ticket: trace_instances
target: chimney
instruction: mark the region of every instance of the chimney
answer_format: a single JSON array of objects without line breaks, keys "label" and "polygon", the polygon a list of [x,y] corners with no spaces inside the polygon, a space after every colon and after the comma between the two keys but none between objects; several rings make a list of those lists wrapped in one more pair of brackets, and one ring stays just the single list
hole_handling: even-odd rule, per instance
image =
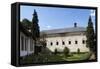
[{"label": "chimney", "polygon": [[77,27],[77,23],[74,23],[74,27]]}]

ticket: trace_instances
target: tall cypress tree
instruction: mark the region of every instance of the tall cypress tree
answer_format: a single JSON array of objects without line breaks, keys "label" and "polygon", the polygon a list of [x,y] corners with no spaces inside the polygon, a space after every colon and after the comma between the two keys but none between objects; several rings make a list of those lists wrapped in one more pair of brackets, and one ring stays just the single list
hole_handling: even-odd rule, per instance
[{"label": "tall cypress tree", "polygon": [[32,35],[33,39],[34,37],[35,43],[34,41],[35,47],[35,53],[36,55],[38,51],[37,46],[37,42],[40,36],[40,32],[38,22],[39,22],[38,17],[36,10],[34,10],[34,12],[32,20],[32,29],[31,27]]},{"label": "tall cypress tree", "polygon": [[38,22],[39,22],[38,17],[36,10],[34,10],[34,12],[32,20],[32,35],[35,40],[40,37],[40,32]]},{"label": "tall cypress tree", "polygon": [[94,38],[94,34],[93,23],[90,15],[89,17],[88,24],[86,34],[87,39],[87,43],[86,46],[89,47],[90,51],[92,52],[96,51],[95,50]]}]

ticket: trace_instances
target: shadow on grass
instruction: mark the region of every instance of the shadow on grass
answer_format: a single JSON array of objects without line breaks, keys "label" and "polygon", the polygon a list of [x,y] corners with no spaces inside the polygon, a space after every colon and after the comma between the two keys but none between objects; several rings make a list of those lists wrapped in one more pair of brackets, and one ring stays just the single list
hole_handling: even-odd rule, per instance
[{"label": "shadow on grass", "polygon": [[56,54],[42,54],[40,53],[37,55],[32,54],[27,56],[23,57],[20,58],[20,64],[27,64],[40,63],[53,62],[67,61],[77,61],[84,60],[88,60],[90,56],[90,53],[86,52],[87,53],[78,53],[80,54],[74,53],[69,54],[71,55],[66,56],[62,53],[59,53],[55,55]]}]

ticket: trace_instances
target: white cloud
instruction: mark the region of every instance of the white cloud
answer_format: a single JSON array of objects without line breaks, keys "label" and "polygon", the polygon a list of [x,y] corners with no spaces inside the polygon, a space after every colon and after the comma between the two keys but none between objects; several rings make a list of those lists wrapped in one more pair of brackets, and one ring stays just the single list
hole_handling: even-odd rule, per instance
[{"label": "white cloud", "polygon": [[90,14],[91,16],[95,16],[95,10],[90,10]]},{"label": "white cloud", "polygon": [[45,26],[49,29],[52,27],[48,25],[49,26]]}]

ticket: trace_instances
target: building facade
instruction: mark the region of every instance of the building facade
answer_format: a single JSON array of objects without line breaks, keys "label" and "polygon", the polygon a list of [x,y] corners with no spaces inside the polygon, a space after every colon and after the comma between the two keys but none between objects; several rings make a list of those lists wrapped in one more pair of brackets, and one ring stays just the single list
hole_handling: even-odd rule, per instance
[{"label": "building facade", "polygon": [[20,26],[20,57],[26,56],[31,54],[34,53],[34,38],[33,40],[32,35],[30,31],[25,28],[21,23]]},{"label": "building facade", "polygon": [[[79,48],[80,50],[80,52],[88,52],[89,50],[90,49],[86,47],[86,28],[82,27],[77,27],[77,23],[74,23],[74,27],[69,28],[57,29],[49,30],[41,31],[41,35],[45,35],[45,37],[44,37],[46,41],[46,47],[52,52],[56,51],[54,50],[57,49],[57,51],[62,52],[66,46],[67,47],[70,49],[70,52],[77,52]],[[41,37],[42,39],[42,36]]]}]

